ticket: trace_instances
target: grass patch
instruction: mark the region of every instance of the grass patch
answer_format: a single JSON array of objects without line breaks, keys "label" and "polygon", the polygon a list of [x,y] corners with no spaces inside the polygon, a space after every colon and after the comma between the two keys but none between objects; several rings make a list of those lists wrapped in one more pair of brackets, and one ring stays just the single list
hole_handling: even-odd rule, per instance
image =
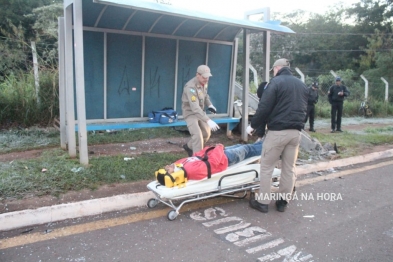
[{"label": "grass patch", "polygon": [[[58,196],[69,191],[77,191],[83,189],[89,189],[94,190],[104,185],[154,179],[154,171],[178,159],[185,157],[184,152],[174,153],[146,153],[136,156],[131,160],[125,161],[123,155],[111,156],[89,157],[89,167],[82,167],[78,159],[70,159],[67,152],[58,148],[60,143],[59,132],[54,129],[43,129],[33,128],[29,129],[12,130],[0,132],[0,153],[42,148],[46,149],[40,157],[27,160],[17,160],[7,163],[0,162],[0,200],[9,199],[18,199],[28,196],[38,196],[49,195]],[[370,127],[366,129],[332,134],[314,133],[310,135],[319,140],[322,145],[336,143],[341,158],[356,156],[364,149],[383,144],[393,144],[393,126],[374,128]],[[176,131],[169,127],[149,129],[124,130],[113,133],[107,133],[89,132],[88,137],[89,145],[111,143],[122,143],[160,138],[170,138],[188,135]],[[238,142],[226,137],[225,132],[214,134],[220,137],[220,142],[225,145],[231,145]],[[309,159],[308,153],[300,152],[299,159]]]},{"label": "grass patch", "polygon": [[59,133],[56,129],[52,128],[45,129],[35,128],[31,128],[29,129],[18,129],[4,130],[0,131],[0,153],[5,153],[21,151],[58,146],[60,144]]},{"label": "grass patch", "polygon": [[350,157],[358,155],[361,149],[371,147],[376,145],[389,144],[393,144],[393,127],[386,127],[384,128],[369,128],[365,129],[362,133],[348,132],[330,134],[314,133],[310,136],[314,137],[320,141],[322,145],[329,143],[333,145],[335,142],[338,148],[341,158]]},{"label": "grass patch", "polygon": [[[28,129],[18,129],[4,130],[0,131],[0,154],[29,150],[60,146],[60,133],[54,128],[47,128],[45,129],[33,127]],[[88,132],[88,145],[119,143],[132,142],[157,138],[188,137],[186,133],[179,132],[170,127],[165,127],[161,128],[120,130],[112,133],[104,132]],[[76,138],[78,137],[76,132]]]},{"label": "grass patch", "polygon": [[[23,198],[24,196],[33,195],[39,196],[46,195],[51,195],[58,196],[69,191],[76,191],[87,188],[93,190],[105,184],[119,183],[123,183],[141,180],[154,180],[154,171],[163,166],[176,160],[184,157],[184,153],[166,154],[142,154],[129,161],[125,161],[123,156],[107,156],[91,159],[89,167],[85,168],[80,165],[78,159],[70,159],[67,153],[60,149],[52,149],[46,151],[42,156],[36,159],[11,161],[11,163],[0,163],[0,198]],[[41,171],[46,168],[45,172]]]},{"label": "grass patch", "polygon": [[[112,133],[102,132],[88,132],[88,145],[101,144],[120,143],[146,140],[158,138],[184,137],[190,137],[186,133],[179,132],[174,129],[170,127],[161,127],[159,128],[138,129],[134,129],[120,130]],[[185,127],[182,131],[183,130],[187,130]]]},{"label": "grass patch", "polygon": [[374,128],[365,128],[363,131],[367,133],[373,134],[382,133],[393,132],[393,126],[386,126],[388,127]]}]

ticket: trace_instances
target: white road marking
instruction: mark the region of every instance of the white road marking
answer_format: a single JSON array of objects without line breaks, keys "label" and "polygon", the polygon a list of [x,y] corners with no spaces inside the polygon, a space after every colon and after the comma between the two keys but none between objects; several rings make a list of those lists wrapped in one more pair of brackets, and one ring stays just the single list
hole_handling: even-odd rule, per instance
[{"label": "white road marking", "polygon": [[218,229],[217,229],[213,231],[217,234],[224,234],[233,231],[245,228],[251,225],[251,223],[246,223],[243,221],[240,222],[240,223],[226,227],[225,227]]},{"label": "white road marking", "polygon": [[198,221],[204,221],[207,219],[204,217],[202,217],[200,212],[196,211],[194,213],[193,211],[190,215],[191,218]]},{"label": "white road marking", "polygon": [[291,245],[291,246],[285,248],[278,251],[277,252],[279,255],[287,257],[291,256],[296,250],[296,246],[295,245]]},{"label": "white road marking", "polygon": [[203,223],[204,226],[209,227],[223,223],[229,222],[232,221],[239,221],[244,220],[238,217],[227,217],[225,218],[224,218],[212,221],[211,222],[207,222]]},{"label": "white road marking", "polygon": [[270,254],[260,258],[258,258],[258,261],[264,262],[265,261],[272,261],[272,260],[280,258],[281,256],[274,252]]},{"label": "white road marking", "polygon": [[217,210],[213,208],[209,208],[204,211],[205,217],[208,221],[209,220],[213,219],[217,217],[216,211]]},{"label": "white road marking", "polygon": [[257,252],[267,249],[275,247],[282,243],[284,243],[284,240],[281,238],[277,239],[276,239],[265,244],[263,244],[259,246],[251,248],[246,250],[247,253],[252,254],[256,253]]},{"label": "white road marking", "polygon": [[234,244],[240,247],[245,246],[249,244],[266,238],[272,235],[271,233],[267,232],[266,233],[252,237],[248,238],[245,239],[240,241],[234,242]]},{"label": "white road marking", "polygon": [[313,257],[311,254],[309,254],[305,256],[299,258],[299,257],[302,253],[303,252],[299,252],[292,256],[293,254],[296,250],[297,249],[295,245],[290,246],[282,249],[276,252],[273,252],[267,255],[260,258],[258,258],[258,261],[270,261],[281,257],[285,257],[283,261],[284,262],[303,262],[308,260]]},{"label": "white road marking", "polygon": [[204,211],[204,218],[201,213],[197,211],[191,213],[190,216],[193,219],[198,221],[202,221],[209,220],[213,219],[217,217],[217,215],[216,211],[219,211],[219,215],[223,216],[224,217],[228,215],[224,209],[217,207],[213,207],[215,208],[209,208],[205,210]]},{"label": "white road marking", "polygon": [[256,226],[255,226],[244,229],[243,231],[238,231],[227,235],[226,239],[231,242],[237,241],[239,238],[239,236],[248,237],[250,237],[255,236],[254,231],[262,233],[265,233],[266,231],[266,230]]},{"label": "white road marking", "polygon": [[[209,227],[233,221],[240,221],[239,223],[214,230],[215,234],[223,234],[230,233],[224,238],[228,241],[239,247],[243,247],[255,242],[265,239],[272,236],[272,234],[264,229],[257,226],[250,226],[252,223],[246,223],[241,218],[233,216],[234,217],[224,217],[228,215],[223,209],[215,207],[204,210],[204,218],[201,213],[197,211],[190,214],[191,218],[198,221],[204,221],[214,219],[218,216],[225,216],[222,218],[202,223],[205,227]],[[281,249],[276,252],[272,252],[269,254],[259,258],[258,261],[271,261],[277,259],[284,259],[283,262],[304,262],[314,257],[310,254],[303,255],[301,251],[295,253],[297,248],[294,244]],[[285,242],[282,238],[278,238],[269,242],[246,250],[247,254],[254,254],[258,252],[276,247]],[[239,240],[240,237],[244,237],[246,239]],[[236,231],[240,229],[244,230]]]}]

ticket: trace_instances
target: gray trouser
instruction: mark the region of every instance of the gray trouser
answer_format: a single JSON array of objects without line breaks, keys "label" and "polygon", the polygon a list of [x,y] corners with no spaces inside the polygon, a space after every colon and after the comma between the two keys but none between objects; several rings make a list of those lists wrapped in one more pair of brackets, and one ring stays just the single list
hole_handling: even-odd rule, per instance
[{"label": "gray trouser", "polygon": [[188,147],[193,150],[193,154],[203,149],[204,145],[209,139],[211,135],[211,130],[209,126],[205,121],[199,120],[196,116],[192,115],[188,115],[185,119],[189,131],[191,135],[191,139],[187,144]]},{"label": "gray trouser", "polygon": [[[268,204],[275,198],[271,198],[271,191],[272,175],[274,168],[281,155],[281,167],[282,165],[279,189],[277,193],[281,196],[283,196],[291,194],[296,181],[296,169],[295,165],[297,158],[301,135],[300,131],[292,129],[291,130],[273,131],[269,130],[264,141],[261,155],[260,174],[260,187],[259,194],[267,197],[260,198],[259,202],[263,204]],[[284,197],[281,197],[285,200],[289,200]]]}]

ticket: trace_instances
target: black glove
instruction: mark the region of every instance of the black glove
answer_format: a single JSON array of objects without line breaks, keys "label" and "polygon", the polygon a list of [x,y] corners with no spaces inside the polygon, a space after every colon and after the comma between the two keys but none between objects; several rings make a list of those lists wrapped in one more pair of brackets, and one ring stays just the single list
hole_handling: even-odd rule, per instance
[{"label": "black glove", "polygon": [[212,107],[209,107],[208,109],[211,113],[216,114],[216,109]]}]

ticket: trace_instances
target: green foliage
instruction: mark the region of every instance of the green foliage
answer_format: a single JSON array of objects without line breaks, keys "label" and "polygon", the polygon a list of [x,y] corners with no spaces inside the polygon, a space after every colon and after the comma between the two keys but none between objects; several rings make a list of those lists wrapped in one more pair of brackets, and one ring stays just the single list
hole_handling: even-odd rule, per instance
[{"label": "green foliage", "polygon": [[11,197],[16,198],[21,198],[27,195],[51,195],[58,196],[69,191],[77,191],[83,189],[96,189],[100,186],[107,184],[131,182],[141,180],[154,180],[154,171],[183,157],[185,153],[167,154],[144,154],[134,157],[129,161],[125,161],[123,156],[109,156],[96,158],[92,158],[89,167],[81,167],[77,159],[69,159],[66,153],[59,149],[52,149],[45,152],[40,158],[32,160],[19,160],[8,163],[0,163],[0,197],[1,198]]},{"label": "green foliage", "polygon": [[[38,196],[49,195],[58,196],[69,191],[77,191],[83,189],[89,189],[94,190],[103,185],[109,185],[115,183],[124,183],[143,180],[152,181],[154,177],[154,171],[185,156],[185,152],[173,153],[146,153],[134,156],[128,161],[124,160],[125,155],[95,157],[90,155],[90,165],[86,167],[81,166],[78,159],[70,159],[66,151],[50,148],[52,141],[59,141],[59,135],[57,131],[33,129],[31,130],[21,130],[5,131],[0,133],[0,144],[12,147],[16,150],[29,147],[36,148],[33,141],[39,144],[46,145],[46,149],[40,157],[28,160],[17,160],[9,162],[0,162],[0,198],[21,198],[34,195]],[[389,126],[382,128],[368,128],[362,132],[348,132],[332,134],[315,133],[311,134],[323,144],[336,142],[339,147],[341,157],[345,157],[357,155],[359,150],[365,147],[387,143],[393,143],[393,127]],[[115,140],[123,143],[149,137],[150,132],[161,130],[160,134],[156,133],[162,137],[168,136],[168,138],[178,136],[177,132],[172,134],[169,127],[152,129],[122,131],[120,136]],[[119,134],[96,134],[89,136],[89,141],[94,136],[101,137],[109,141]],[[224,138],[221,143],[227,144]]]},{"label": "green foliage", "polygon": [[88,137],[88,141],[89,145],[95,144],[116,143],[121,143],[125,141],[130,142],[147,140],[157,138],[166,138],[175,137],[188,136],[188,134],[179,132],[169,127],[163,127],[161,128],[134,129],[128,130],[120,130],[113,133],[95,132],[89,132]]},{"label": "green foliage", "polygon": [[[282,57],[288,58],[291,62],[292,68],[297,67],[310,78],[314,78],[329,74],[330,70],[336,71],[349,69],[356,73],[358,77],[367,70],[379,69],[374,74],[391,78],[393,72],[392,67],[392,32],[393,2],[389,0],[363,0],[351,7],[345,7],[339,4],[322,14],[311,14],[299,9],[287,14],[275,13],[272,19],[279,19],[283,24],[294,30],[296,34],[271,34],[271,62]],[[250,62],[258,71],[262,78],[263,69],[262,60],[263,52],[263,34],[250,34]],[[238,63],[242,63],[242,41],[240,37]],[[242,74],[241,69],[237,73],[237,80],[241,82]],[[354,18],[358,23],[353,23]],[[362,97],[355,92],[356,96]]]},{"label": "green foliage", "polygon": [[[392,115],[393,111],[393,105],[389,103],[381,102],[383,101],[375,101],[371,99],[369,102],[369,106],[373,114],[373,117],[387,117]],[[363,100],[353,100],[344,102],[343,117],[350,117],[363,116],[359,115],[359,111],[360,105]],[[330,118],[331,110],[331,105],[327,101],[321,100],[316,104],[316,117],[321,118]]]},{"label": "green foliage", "polygon": [[42,129],[34,127],[27,129],[13,128],[6,130],[0,130],[0,154],[12,152],[30,150],[42,148],[54,147],[59,145],[59,132],[53,128]]},{"label": "green foliage", "polygon": [[37,102],[35,82],[33,74],[26,74],[20,71],[18,75],[12,74],[6,78],[4,82],[0,84],[0,125],[8,125],[13,123],[17,123],[22,126],[31,126],[37,124],[48,125],[57,116],[59,111],[58,102],[58,87],[57,72],[49,71],[41,71],[40,76],[40,87],[39,91],[40,103]]},{"label": "green foliage", "polygon": [[[63,14],[62,1],[50,1],[46,0],[36,1],[8,1],[0,0],[0,5],[2,8],[0,11],[0,53],[2,58],[0,61],[0,81],[4,81],[5,77],[11,74],[18,74],[20,70],[25,72],[29,71],[32,65],[32,60],[31,41],[36,42],[38,57],[38,63],[41,68],[57,68],[57,18]],[[18,5],[23,3],[23,7]],[[21,12],[23,9],[23,19]],[[10,8],[7,10],[3,9]]]},{"label": "green foliage", "polygon": [[5,77],[13,73],[16,73],[21,70],[26,70],[29,68],[28,53],[28,46],[24,40],[24,29],[20,26],[18,27],[10,23],[10,27],[12,31],[12,33],[7,32],[0,28],[0,32],[7,35],[7,37],[0,37],[0,52],[1,56],[0,63],[0,81],[4,81]]},{"label": "green foliage", "polygon": [[[35,33],[32,27],[34,23],[34,19],[27,15],[32,13],[33,9],[42,6],[51,4],[55,2],[62,3],[62,0],[33,0],[35,1],[27,0],[16,0],[12,1],[8,0],[0,0],[0,27],[6,32],[12,32],[12,27],[11,29],[10,24],[23,27],[25,30],[23,38],[30,39],[34,38]],[[1,34],[0,34],[0,36],[6,36]]]},{"label": "green foliage", "polygon": [[391,19],[393,15],[393,2],[390,0],[360,0],[359,2],[354,4],[353,7],[347,10],[348,15],[355,18],[355,22],[367,32],[373,31],[374,29],[392,31],[392,21]]}]

